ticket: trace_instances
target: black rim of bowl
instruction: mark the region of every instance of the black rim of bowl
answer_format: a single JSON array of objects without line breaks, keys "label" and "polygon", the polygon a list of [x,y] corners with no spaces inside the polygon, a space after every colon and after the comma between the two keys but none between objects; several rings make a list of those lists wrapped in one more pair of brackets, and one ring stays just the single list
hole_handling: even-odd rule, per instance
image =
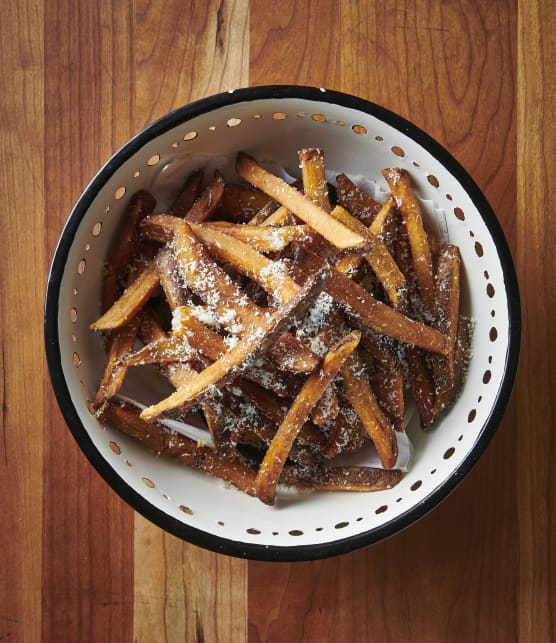
[{"label": "black rim of bowl", "polygon": [[[74,437],[87,458],[109,485],[133,508],[158,526],[184,540],[213,551],[242,558],[258,560],[291,561],[313,560],[347,553],[392,536],[424,516],[449,495],[474,466],[492,438],[502,418],[513,388],[519,358],[521,327],[521,313],[517,277],[507,241],[493,211],[479,188],[459,163],[439,144],[423,131],[398,115],[378,105],[357,97],[339,92],[304,86],[277,85],[240,89],[208,97],[179,108],[149,125],[120,148],[95,176],[77,201],[62,232],[52,261],[46,289],[44,326],[46,354],[51,381],[59,406]],[[107,462],[93,443],[76,410],[63,374],[58,333],[58,313],[60,288],[69,252],[79,224],[99,191],[116,170],[144,145],[161,134],[197,116],[228,105],[264,99],[280,99],[295,98],[334,104],[364,112],[381,120],[410,137],[436,157],[459,181],[480,213],[496,245],[503,272],[508,301],[509,334],[504,376],[489,417],[472,449],[453,474],[416,506],[381,526],[356,535],[324,543],[288,546],[264,545],[227,539],[189,526],[167,514],[148,501],[124,481]]]}]

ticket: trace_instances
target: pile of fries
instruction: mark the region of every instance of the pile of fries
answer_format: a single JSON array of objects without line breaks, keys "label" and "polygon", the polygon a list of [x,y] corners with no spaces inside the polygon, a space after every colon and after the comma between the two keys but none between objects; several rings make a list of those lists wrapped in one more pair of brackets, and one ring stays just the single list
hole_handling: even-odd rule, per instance
[{"label": "pile of fries", "polygon": [[[241,152],[235,161],[239,182],[227,183],[217,171],[205,186],[202,169],[189,174],[168,212],[155,214],[155,198],[144,190],[132,196],[105,268],[102,316],[90,326],[106,335],[107,361],[94,403],[100,420],[140,441],[155,453],[170,456],[215,476],[270,505],[274,504],[278,484],[317,490],[369,491],[390,488],[399,482],[397,432],[404,431],[405,396],[410,389],[425,430],[454,399],[462,382],[470,324],[460,313],[460,256],[457,246],[439,243],[424,227],[420,202],[414,192],[410,175],[404,169],[390,168],[382,171],[392,194],[379,204],[343,173],[333,186],[327,182],[323,151],[312,148],[298,152],[302,178],[290,185]],[[157,365],[176,391],[143,411],[117,397],[128,369],[146,364]],[[187,417],[193,410],[202,412],[207,428],[207,441],[196,441],[170,431],[157,421],[164,416]],[[361,449],[371,440],[383,467],[337,466],[336,456]]]}]

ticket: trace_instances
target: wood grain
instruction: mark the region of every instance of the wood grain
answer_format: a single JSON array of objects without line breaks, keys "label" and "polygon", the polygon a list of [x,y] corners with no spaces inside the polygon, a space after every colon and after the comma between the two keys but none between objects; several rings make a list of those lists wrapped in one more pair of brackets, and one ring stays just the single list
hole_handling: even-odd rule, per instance
[{"label": "wood grain", "polygon": [[[497,438],[473,473],[445,504],[406,532],[380,545],[336,559],[313,563],[281,565],[278,575],[273,564],[249,562],[249,632],[251,641],[300,640],[455,640],[514,640],[517,627],[517,531],[515,522],[516,488],[506,469],[515,467],[515,424],[511,408]],[[328,73],[329,41],[337,40],[341,74],[332,76],[337,89],[353,93],[387,106],[418,124],[447,147],[471,171],[497,211],[513,243],[512,221],[515,216],[515,71],[507,62],[515,59],[515,18],[507,2],[481,7],[472,2],[426,3],[340,3],[333,25],[343,36],[334,40],[328,20],[318,12],[311,15],[311,26],[301,23],[302,11],[288,21],[286,12],[270,12],[253,3],[251,15],[252,43],[251,78],[266,78],[270,73],[275,82],[309,82],[302,69],[292,79],[292,69],[275,65],[274,56],[293,42],[302,42],[304,51],[315,51],[323,41],[324,54],[311,66],[313,84],[330,87]],[[481,563],[471,567],[467,560],[479,549]],[[262,595],[269,597],[263,605],[258,597]]]},{"label": "wood grain", "polygon": [[[134,562],[134,605],[133,640],[139,643],[154,641],[245,641],[247,630],[247,565],[245,561],[229,559],[188,544],[162,531],[137,514],[135,518]],[[162,13],[157,2],[138,7],[136,27],[136,84],[134,127],[138,130],[175,107],[207,95],[248,84],[248,3],[244,1],[197,3],[187,10],[178,2],[165,4]]]},{"label": "wood grain", "polygon": [[[399,0],[395,2],[219,0],[137,0],[133,3],[23,0],[4,4],[0,29],[4,51],[0,63],[0,183],[3,250],[0,254],[1,403],[0,468],[2,523],[0,530],[0,640],[15,641],[356,641],[550,641],[556,639],[556,488],[550,468],[555,459],[553,391],[556,381],[553,281],[556,234],[555,201],[556,8],[551,0],[446,0]],[[441,506],[408,530],[376,546],[334,559],[296,564],[248,563],[208,552],[182,542],[135,515],[92,469],[66,428],[49,385],[43,350],[41,309],[48,264],[61,228],[74,201],[101,164],[137,130],[174,108],[206,95],[237,86],[297,82],[355,93],[390,108],[416,123],[449,149],[474,177],[496,212],[516,257],[522,295],[524,322],[521,368],[515,395],[494,440],[473,472]]]},{"label": "wood grain", "polygon": [[[133,512],[106,484],[85,460],[68,431],[53,398],[49,395],[45,422],[41,428],[46,436],[44,457],[42,639],[66,641],[89,640],[118,641],[129,640],[133,617]],[[131,135],[131,99],[127,88],[132,79],[131,53],[132,45],[131,16],[127,5],[106,3],[77,3],[61,1],[45,3],[45,49],[44,54],[45,88],[44,111],[45,179],[46,245],[50,256],[65,219],[78,195],[104,161]]]},{"label": "wood grain", "polygon": [[518,23],[518,98],[517,103],[518,137],[517,162],[522,171],[518,173],[517,188],[518,215],[517,222],[517,262],[521,280],[522,308],[524,315],[521,370],[517,385],[517,422],[521,430],[518,434],[517,448],[520,454],[517,471],[520,550],[520,573],[519,634],[521,640],[554,640],[556,636],[556,526],[554,516],[556,504],[556,484],[552,468],[556,456],[554,391],[556,384],[556,333],[553,322],[556,306],[550,284],[556,265],[555,255],[556,231],[552,214],[556,206],[554,191],[556,183],[556,141],[554,125],[556,98],[556,38],[554,28],[556,21],[556,7],[554,3],[531,2],[520,4]]},{"label": "wood grain", "polygon": [[43,293],[43,275],[47,257],[41,234],[36,233],[44,227],[44,196],[40,188],[44,172],[43,152],[44,148],[43,82],[42,71],[44,44],[40,32],[41,3],[29,1],[5,7],[0,24],[1,42],[9,42],[12,33],[18,34],[18,46],[10,47],[0,62],[0,85],[3,98],[0,103],[0,192],[3,196],[2,221],[3,250],[0,254],[0,325],[2,336],[1,348],[0,399],[2,411],[0,423],[0,478],[2,518],[0,534],[0,640],[39,640],[41,626],[41,560],[42,548],[40,527],[43,513],[42,461],[44,445],[43,423],[46,407],[43,382],[46,378],[46,369],[41,356],[41,305]]}]

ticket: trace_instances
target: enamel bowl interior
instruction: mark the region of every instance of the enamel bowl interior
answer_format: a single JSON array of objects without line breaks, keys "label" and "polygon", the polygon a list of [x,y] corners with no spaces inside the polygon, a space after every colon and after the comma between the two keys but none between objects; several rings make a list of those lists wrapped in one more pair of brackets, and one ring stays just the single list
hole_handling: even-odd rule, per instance
[{"label": "enamel bowl interior", "polygon": [[[446,497],[481,455],[500,421],[513,384],[519,348],[519,301],[513,265],[503,234],[489,206],[472,180],[448,153],[417,128],[380,107],[357,98],[321,89],[290,87],[268,87],[229,92],[188,105],[146,128],[113,156],[82,194],[64,228],[52,265],[47,292],[45,319],[47,354],[53,387],[70,429],[92,464],[129,504],[159,526],[188,541],[219,552],[256,559],[305,560],[348,552],[392,535],[425,514]],[[154,456],[132,440],[100,424],[89,410],[105,361],[101,338],[89,330],[89,324],[99,316],[103,264],[120,216],[129,197],[140,188],[153,190],[161,206],[173,186],[194,168],[210,164],[230,168],[239,149],[298,175],[297,151],[303,147],[323,147],[328,169],[371,179],[379,193],[388,191],[380,170],[394,165],[409,169],[432,224],[461,251],[464,269],[463,310],[474,319],[471,356],[465,385],[455,404],[427,434],[421,431],[415,419],[406,428],[414,449],[410,469],[396,488],[376,493],[306,493],[282,496],[273,509],[208,476],[167,459]],[[163,384],[154,369],[136,369],[126,387],[135,397],[146,403],[161,397]]]}]

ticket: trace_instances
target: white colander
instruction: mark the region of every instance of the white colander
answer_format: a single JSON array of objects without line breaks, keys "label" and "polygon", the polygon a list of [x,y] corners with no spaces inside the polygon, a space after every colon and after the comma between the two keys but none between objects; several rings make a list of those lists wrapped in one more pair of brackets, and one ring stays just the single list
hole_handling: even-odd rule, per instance
[{"label": "white colander", "polygon": [[[444,149],[413,125],[381,107],[355,97],[323,89],[291,86],[277,86],[235,90],[182,107],[147,127],[116,152],[80,196],[61,235],[51,267],[45,305],[46,350],[52,382],[60,407],[76,440],[92,464],[123,499],[157,525],[190,542],[220,552],[248,558],[274,560],[308,560],[347,552],[390,536],[425,514],[449,494],[476,462],[493,435],[509,399],[518,361],[520,330],[519,294],[513,264],[503,233],[489,205],[471,178]],[[460,247],[464,268],[464,312],[474,319],[472,351],[466,382],[457,402],[427,434],[414,421],[407,430],[415,449],[409,471],[394,489],[372,493],[306,493],[283,497],[273,509],[202,473],[165,458],[155,456],[129,438],[101,425],[89,410],[105,360],[101,337],[89,330],[89,324],[99,316],[103,266],[117,223],[129,197],[140,188],[153,189],[163,201],[165,186],[194,168],[217,161],[223,164],[241,150],[297,175],[297,151],[304,147],[323,147],[329,170],[376,179],[376,191],[388,191],[380,170],[395,165],[409,169],[419,194],[443,234]],[[136,396],[147,396],[160,385],[153,371],[145,370],[135,377]]]}]

